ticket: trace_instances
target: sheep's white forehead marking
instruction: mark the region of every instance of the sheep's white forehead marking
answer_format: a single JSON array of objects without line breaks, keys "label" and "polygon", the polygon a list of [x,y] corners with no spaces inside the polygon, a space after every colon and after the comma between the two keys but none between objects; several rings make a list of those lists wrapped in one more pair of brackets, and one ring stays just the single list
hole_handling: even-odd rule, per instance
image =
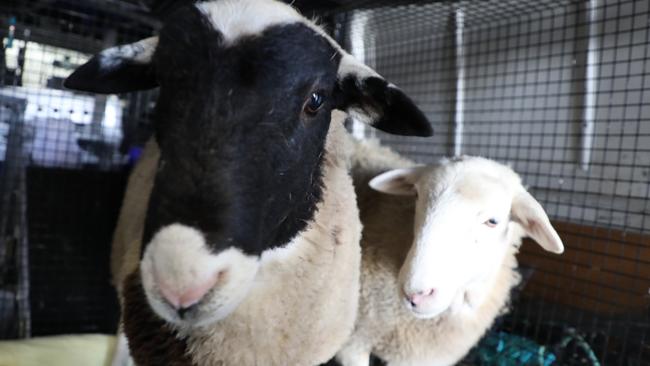
[{"label": "sheep's white forehead marking", "polygon": [[276,1],[262,0],[223,0],[219,1],[212,1],[196,4],[196,6],[210,21],[216,30],[221,32],[225,42],[229,44],[244,36],[258,34],[272,26],[300,22],[308,23],[308,21],[290,6]]},{"label": "sheep's white forehead marking", "polygon": [[342,56],[338,72],[338,76],[357,75],[360,79],[372,76],[380,77],[374,70],[357,60],[347,52],[319,26],[307,19],[290,6],[275,0],[224,0],[199,3],[195,6],[210,20],[215,29],[221,32],[226,44],[231,44],[241,37],[260,33],[272,26],[295,23],[301,23],[310,28],[317,34],[326,39],[334,49]]},{"label": "sheep's white forehead marking", "polygon": [[121,63],[123,59],[127,59],[131,62],[139,64],[145,64],[151,62],[153,55],[158,44],[158,37],[150,37],[134,43],[109,48],[101,52],[100,62],[102,68],[108,68],[113,67]]}]

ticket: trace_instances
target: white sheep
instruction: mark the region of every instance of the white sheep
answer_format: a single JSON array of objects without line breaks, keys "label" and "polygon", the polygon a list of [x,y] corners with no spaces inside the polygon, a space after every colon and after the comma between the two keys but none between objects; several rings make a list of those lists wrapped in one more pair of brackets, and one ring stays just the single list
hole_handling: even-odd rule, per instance
[{"label": "white sheep", "polygon": [[494,319],[505,310],[511,288],[519,282],[515,255],[524,236],[531,236],[546,250],[556,253],[563,252],[563,245],[541,206],[524,188],[518,175],[506,166],[484,158],[466,157],[441,161],[436,165],[420,167],[375,143],[359,143],[352,165],[363,226],[362,248],[361,292],[358,317],[353,334],[337,355],[337,360],[345,366],[367,366],[372,353],[390,366],[421,365],[433,366],[452,365],[462,358],[492,324]]}]

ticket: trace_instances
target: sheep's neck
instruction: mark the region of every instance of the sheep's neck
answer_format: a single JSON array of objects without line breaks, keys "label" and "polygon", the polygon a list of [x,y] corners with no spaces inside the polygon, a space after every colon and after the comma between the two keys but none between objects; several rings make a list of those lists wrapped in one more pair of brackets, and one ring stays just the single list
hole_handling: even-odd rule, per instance
[{"label": "sheep's neck", "polygon": [[455,311],[451,312],[445,316],[440,320],[454,324],[461,327],[476,327],[487,328],[500,313],[504,312],[509,296],[511,290],[519,281],[519,276],[515,269],[517,265],[515,254],[517,250],[513,245],[507,251],[500,266],[495,272],[484,281],[474,284],[459,295],[463,304]]},{"label": "sheep's neck", "polygon": [[155,314],[147,302],[140,278],[139,270],[136,271],[127,276],[123,284],[123,299],[122,316],[124,331],[127,336],[131,355],[138,366],[155,366],[159,365],[190,366],[194,365],[187,353],[187,342],[177,337],[175,332],[168,326],[166,322]]},{"label": "sheep's neck", "polygon": [[[352,183],[346,167],[345,147],[341,145],[346,131],[333,120],[325,150],[323,168],[323,195],[313,219],[306,229],[284,248],[265,254],[255,283],[250,294],[231,315],[212,326],[191,332],[189,339],[193,360],[208,365],[217,365],[219,361],[229,364],[247,365],[252,364],[284,365],[313,364],[326,361],[341,345],[337,339],[343,340],[350,332],[354,322],[354,310],[357,306],[358,281],[354,282],[359,273],[359,256],[360,224]],[[340,330],[337,324],[349,324],[349,329]]]}]

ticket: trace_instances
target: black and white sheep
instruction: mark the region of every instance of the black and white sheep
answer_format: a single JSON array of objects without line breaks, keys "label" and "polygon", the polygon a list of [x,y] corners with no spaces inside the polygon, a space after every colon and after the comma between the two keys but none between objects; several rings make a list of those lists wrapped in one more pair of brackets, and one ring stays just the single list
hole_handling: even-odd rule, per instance
[{"label": "black and white sheep", "polygon": [[420,167],[371,141],[358,144],[352,172],[356,187],[363,227],[361,289],[358,317],[353,334],[336,357],[345,366],[367,366],[371,353],[387,362],[388,366],[417,365],[437,366],[452,365],[462,358],[491,325],[496,317],[505,310],[510,291],[519,281],[515,256],[523,236],[530,236],[546,250],[556,253],[563,252],[563,244],[540,204],[525,190],[518,175],[508,167],[485,158],[467,157],[442,161],[437,165]]},{"label": "black and white sheep", "polygon": [[228,365],[316,365],[334,355],[352,330],[357,306],[360,226],[353,187],[346,166],[347,147],[342,114],[332,112],[335,108],[386,132],[409,135],[431,135],[431,128],[423,114],[404,93],[341,49],[323,30],[287,5],[273,0],[215,0],[184,6],[167,18],[159,36],[128,45],[105,50],[74,72],[65,83],[70,88],[113,94],[157,86],[161,87],[154,120],[156,142],[151,144],[131,178],[115,238],[114,275],[122,298],[123,324],[134,360],[141,365],[169,364]]}]

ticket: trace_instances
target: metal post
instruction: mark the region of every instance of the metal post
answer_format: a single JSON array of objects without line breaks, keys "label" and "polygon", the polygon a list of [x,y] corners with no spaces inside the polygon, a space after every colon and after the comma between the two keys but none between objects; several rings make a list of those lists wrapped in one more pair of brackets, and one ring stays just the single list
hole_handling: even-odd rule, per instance
[{"label": "metal post", "polygon": [[[366,53],[369,52],[374,52],[374,42],[370,41],[371,45],[366,45],[367,26],[370,11],[364,10],[358,10],[354,12],[350,22],[349,32],[350,32],[350,53],[361,62],[366,64]],[[353,120],[351,134],[358,139],[363,139],[366,135],[366,125],[355,120]],[[369,35],[370,37],[374,37],[374,35]],[[370,51],[368,46],[372,48]]]},{"label": "metal post", "polygon": [[464,118],[465,79],[464,32],[464,11],[460,8],[455,9],[455,50],[456,72],[456,88],[455,103],[454,126],[453,156],[460,156],[462,153]]},{"label": "metal post", "polygon": [[588,32],[588,41],[586,62],[585,69],[585,83],[582,121],[581,130],[581,144],[580,165],[582,170],[587,171],[590,165],[594,136],[594,127],[595,111],[597,99],[597,94],[598,56],[598,46],[599,36],[598,32],[599,4],[600,0],[590,0],[587,12]]}]

